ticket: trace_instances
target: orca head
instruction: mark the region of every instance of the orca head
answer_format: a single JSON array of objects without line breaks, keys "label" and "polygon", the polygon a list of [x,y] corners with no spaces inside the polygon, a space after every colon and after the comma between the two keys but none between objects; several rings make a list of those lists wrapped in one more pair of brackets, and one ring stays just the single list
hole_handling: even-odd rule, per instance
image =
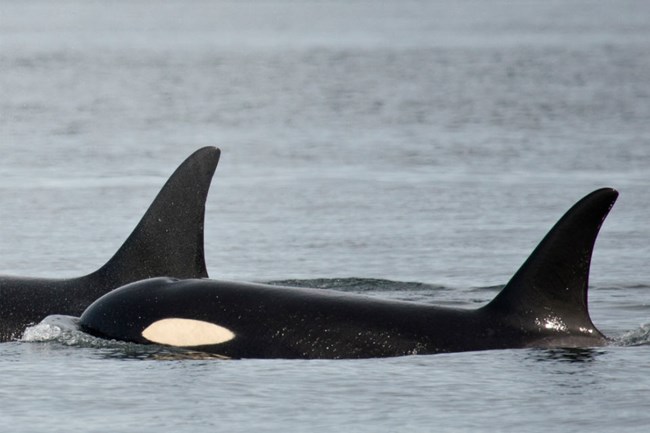
[{"label": "orca head", "polygon": [[235,338],[235,334],[231,329],[209,320],[207,315],[201,315],[201,309],[192,303],[192,296],[187,286],[198,280],[183,280],[167,277],[158,277],[128,284],[105,295],[91,304],[80,317],[81,330],[98,337],[126,341],[143,344],[159,344],[178,347],[190,347],[213,346],[228,342]]}]

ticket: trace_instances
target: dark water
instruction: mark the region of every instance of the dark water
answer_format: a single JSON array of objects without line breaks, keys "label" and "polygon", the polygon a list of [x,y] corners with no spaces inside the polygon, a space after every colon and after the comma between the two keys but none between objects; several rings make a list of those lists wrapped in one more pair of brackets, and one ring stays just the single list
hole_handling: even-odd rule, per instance
[{"label": "dark water", "polygon": [[356,361],[223,361],[192,354],[102,342],[71,331],[65,318],[51,319],[30,330],[23,341],[0,344],[0,425],[12,431],[266,431],[645,431],[649,422],[650,244],[650,171],[650,5],[644,1],[420,2],[270,2],[34,1],[0,3],[0,273],[36,276],[74,276],[97,269],[119,247],[173,169],[191,152],[204,145],[217,145],[224,151],[209,197],[206,221],[206,257],[212,277],[285,282],[472,309],[492,299],[561,214],[586,193],[603,186],[617,187],[621,194],[598,239],[592,265],[590,307],[595,324],[615,341],[597,350],[516,350]]}]

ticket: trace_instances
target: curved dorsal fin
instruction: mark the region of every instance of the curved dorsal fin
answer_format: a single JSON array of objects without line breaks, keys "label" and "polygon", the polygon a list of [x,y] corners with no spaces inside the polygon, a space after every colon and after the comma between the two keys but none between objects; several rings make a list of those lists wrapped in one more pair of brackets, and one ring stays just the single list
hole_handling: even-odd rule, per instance
[{"label": "curved dorsal fin", "polygon": [[603,188],[590,193],[578,202],[559,220],[494,300],[488,304],[485,308],[498,310],[501,314],[520,321],[525,326],[530,320],[537,321],[534,325],[548,328],[551,324],[538,322],[550,318],[568,329],[595,329],[589,315],[587,305],[587,296],[590,265],[593,248],[600,228],[618,196],[618,192],[610,188]]},{"label": "curved dorsal fin", "polygon": [[208,277],[204,256],[204,226],[205,204],[211,180],[218,164],[220,150],[214,147],[205,147],[191,154],[177,169],[168,180],[129,237],[109,261],[97,271],[87,276],[96,288],[104,292],[133,281],[159,276],[172,276],[180,278]]}]

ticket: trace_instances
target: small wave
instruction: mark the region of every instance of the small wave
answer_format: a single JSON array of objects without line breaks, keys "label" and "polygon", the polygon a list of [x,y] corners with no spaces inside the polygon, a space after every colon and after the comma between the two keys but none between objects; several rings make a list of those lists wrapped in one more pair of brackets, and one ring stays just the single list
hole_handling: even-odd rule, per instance
[{"label": "small wave", "polygon": [[503,283],[499,285],[482,286],[472,287],[470,291],[473,292],[479,293],[486,292],[493,292],[497,293],[501,291],[505,286]]},{"label": "small wave", "polygon": [[623,291],[646,290],[650,289],[650,285],[646,283],[629,283],[627,284],[602,284],[598,285],[590,286],[590,289],[601,290]]},{"label": "small wave", "polygon": [[417,282],[406,282],[369,278],[360,278],[350,277],[348,278],[330,278],[308,279],[299,279],[277,280],[267,282],[267,284],[276,285],[325,289],[333,289],[358,293],[402,290],[407,291],[431,291],[448,290],[449,288],[443,286]]},{"label": "small wave", "polygon": [[[348,278],[293,279],[268,281],[267,284],[282,286],[337,290],[345,292],[401,301],[419,302],[452,307],[471,307],[485,302],[484,295],[474,299],[466,300],[467,296],[462,293],[468,290],[452,287],[412,281],[398,281],[382,279],[348,277]],[[476,288],[469,291],[485,292],[485,288]]]},{"label": "small wave", "polygon": [[619,337],[615,341],[615,343],[622,346],[639,346],[650,345],[650,322],[642,325],[638,328],[628,332]]}]

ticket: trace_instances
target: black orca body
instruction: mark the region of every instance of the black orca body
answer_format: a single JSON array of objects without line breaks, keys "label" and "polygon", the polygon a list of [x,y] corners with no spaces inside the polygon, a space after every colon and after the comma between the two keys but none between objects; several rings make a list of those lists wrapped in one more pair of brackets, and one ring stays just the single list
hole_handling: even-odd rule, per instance
[{"label": "black orca body", "polygon": [[180,278],[196,278],[207,277],[203,240],[205,203],[211,180],[219,160],[220,151],[213,147],[206,147],[195,152],[180,165],[163,187],[133,232],[112,258],[98,270],[88,275],[77,278],[65,279],[30,278],[7,276],[0,276],[0,341],[6,341],[20,337],[26,326],[35,323],[52,314],[79,315],[95,300],[106,293],[127,283],[160,275],[169,275]]},{"label": "black orca body", "polygon": [[145,344],[153,343],[190,348],[233,358],[362,358],[525,347],[585,347],[606,345],[606,339],[591,322],[587,307],[588,275],[593,248],[599,229],[619,194],[614,189],[601,189],[588,195],[571,208],[552,229],[500,293],[488,304],[476,310],[446,308],[413,302],[393,301],[334,291],[199,279],[156,278],[133,283],[107,294],[92,304],[80,318],[80,329],[99,337]]}]

